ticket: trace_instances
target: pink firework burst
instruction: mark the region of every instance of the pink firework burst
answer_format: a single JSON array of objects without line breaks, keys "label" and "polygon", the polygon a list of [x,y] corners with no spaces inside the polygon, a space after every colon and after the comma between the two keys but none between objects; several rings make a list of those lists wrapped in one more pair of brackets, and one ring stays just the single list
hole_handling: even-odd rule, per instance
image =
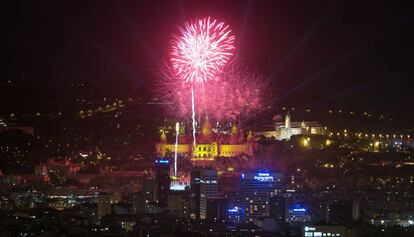
[{"label": "pink firework burst", "polygon": [[197,82],[202,83],[216,78],[217,75],[222,72],[222,69],[233,54],[235,37],[231,33],[229,26],[222,22],[208,18],[185,23],[184,27],[180,29],[181,35],[174,37],[172,44],[171,60],[172,66],[177,77],[187,82]]},{"label": "pink firework burst", "polygon": [[[224,122],[237,121],[242,122],[262,112],[268,105],[268,103],[273,96],[273,92],[269,88],[269,82],[263,74],[256,70],[250,68],[235,60],[231,60],[226,67],[217,79],[201,86],[193,87],[196,95],[194,102],[198,116],[208,115],[211,120]],[[162,103],[168,115],[178,119],[184,119],[188,121],[191,117],[191,84],[181,80],[179,80],[171,68],[166,62],[159,69],[156,73],[156,94]]]}]

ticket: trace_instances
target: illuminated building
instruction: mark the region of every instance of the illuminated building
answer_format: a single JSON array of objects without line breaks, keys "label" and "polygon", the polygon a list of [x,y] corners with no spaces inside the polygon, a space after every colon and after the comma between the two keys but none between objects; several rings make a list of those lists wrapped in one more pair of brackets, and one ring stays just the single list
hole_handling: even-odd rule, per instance
[{"label": "illuminated building", "polygon": [[269,216],[269,198],[273,197],[278,191],[278,182],[280,182],[279,178],[275,177],[275,174],[265,170],[259,170],[261,171],[250,173],[241,173],[241,203],[244,210],[244,216],[241,217],[245,221],[252,221],[258,218],[267,217]]},{"label": "illuminated building", "polygon": [[274,125],[274,130],[261,132],[261,134],[266,137],[272,137],[277,140],[281,141],[282,140],[290,140],[291,136],[298,135],[320,135],[325,134],[326,129],[317,122],[292,122],[289,112],[286,115],[284,122],[276,122]]},{"label": "illuminated building", "polygon": [[304,230],[303,235],[305,237],[323,237],[327,236],[332,237],[352,237],[357,236],[356,232],[343,226],[329,225],[320,225],[316,226],[305,226],[303,230]]},{"label": "illuminated building", "polygon": [[199,220],[200,218],[200,186],[201,170],[196,168],[191,171],[191,180],[190,199],[190,218],[194,220]]},{"label": "illuminated building", "polygon": [[291,223],[306,222],[310,222],[311,218],[306,207],[300,204],[291,204],[293,205],[289,205],[286,215],[286,222]]},{"label": "illuminated building", "polygon": [[281,194],[278,194],[270,198],[269,199],[269,216],[275,219],[276,221],[281,222],[285,222],[286,218],[286,212],[287,206],[286,199],[285,195]]},{"label": "illuminated building", "polygon": [[167,206],[167,199],[168,193],[170,189],[170,164],[169,160],[157,160],[155,161],[156,165],[156,169],[157,195],[157,199],[160,205],[160,206],[165,207]]},{"label": "illuminated building", "polygon": [[207,209],[206,214],[207,212],[206,218],[208,221],[215,222],[219,222],[226,221],[228,218],[228,210],[229,200],[225,198],[220,198],[216,197],[218,198],[212,198],[207,200],[207,206],[206,204]]},{"label": "illuminated building", "polygon": [[197,145],[194,147],[191,136],[185,134],[184,126],[180,126],[177,146],[173,143],[168,141],[166,133],[163,129],[161,132],[160,142],[156,144],[156,151],[158,155],[163,157],[172,155],[176,149],[179,156],[191,157],[193,159],[203,161],[210,161],[217,157],[234,157],[238,155],[244,154],[252,156],[256,146],[253,135],[250,131],[246,138],[238,131],[237,125],[233,124],[229,132],[220,131],[219,129],[213,129],[211,124],[207,117],[206,118],[201,127],[197,133]]},{"label": "illuminated building", "polygon": [[58,187],[54,187],[44,191],[46,197],[45,201],[49,207],[58,210],[62,210],[86,203],[92,203],[96,202],[97,198],[98,197],[96,193],[89,193],[84,190],[76,188]]},{"label": "illuminated building", "polygon": [[169,213],[175,216],[180,217],[187,217],[187,212],[188,208],[187,197],[188,196],[186,191],[170,191],[168,195],[168,209]]},{"label": "illuminated building", "polygon": [[239,223],[242,217],[244,217],[244,209],[237,206],[234,206],[230,208],[229,207],[227,211],[228,215],[228,220],[231,222],[235,223]]},{"label": "illuminated building", "polygon": [[218,177],[217,170],[213,169],[203,169],[202,171],[201,169],[200,184],[200,219],[206,219],[207,217],[207,204],[208,200],[212,199],[217,197],[218,191]]}]

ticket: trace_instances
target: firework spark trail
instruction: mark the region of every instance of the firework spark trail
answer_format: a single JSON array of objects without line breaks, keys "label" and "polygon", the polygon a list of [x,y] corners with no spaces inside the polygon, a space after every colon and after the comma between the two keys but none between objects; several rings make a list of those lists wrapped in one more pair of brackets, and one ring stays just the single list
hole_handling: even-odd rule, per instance
[{"label": "firework spark trail", "polygon": [[194,96],[194,88],[192,85],[191,90],[191,98],[192,102],[191,100],[192,116],[192,123],[193,133],[192,131],[193,137],[193,145],[195,149],[196,145],[196,130],[195,117],[195,113]]},{"label": "firework spark trail", "polygon": [[176,139],[175,144],[174,161],[174,176],[177,177],[177,164],[178,148],[178,144],[179,128],[179,122],[177,122],[176,125]]},{"label": "firework spark trail", "polygon": [[195,83],[200,84],[202,88],[205,82],[215,79],[219,73],[221,73],[224,66],[233,54],[235,37],[232,35],[228,25],[226,25],[222,22],[208,18],[185,23],[184,28],[180,28],[181,36],[176,36],[172,44],[171,61],[176,76],[183,81],[191,83],[191,107],[192,117],[193,139],[193,144],[195,149],[196,143],[195,99],[194,92]]}]

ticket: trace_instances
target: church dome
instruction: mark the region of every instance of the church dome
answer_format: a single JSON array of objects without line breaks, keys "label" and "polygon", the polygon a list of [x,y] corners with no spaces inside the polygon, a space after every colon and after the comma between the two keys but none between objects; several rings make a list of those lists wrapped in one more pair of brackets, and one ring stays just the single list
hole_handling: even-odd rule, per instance
[{"label": "church dome", "polygon": [[247,138],[247,142],[253,142],[254,137],[251,131],[249,131]]}]

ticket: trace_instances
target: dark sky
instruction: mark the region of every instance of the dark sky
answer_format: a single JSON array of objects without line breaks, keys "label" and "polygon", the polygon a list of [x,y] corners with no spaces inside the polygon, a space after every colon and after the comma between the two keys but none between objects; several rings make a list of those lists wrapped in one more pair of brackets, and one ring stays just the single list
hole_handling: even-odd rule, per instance
[{"label": "dark sky", "polygon": [[386,113],[405,113],[410,111],[414,97],[412,80],[414,73],[414,11],[407,1],[218,1],[38,1],[3,0],[0,7],[2,21],[1,40],[1,56],[4,62],[0,66],[2,84],[8,79],[41,85],[48,85],[62,91],[66,90],[67,82],[82,80],[105,90],[114,90],[131,94],[131,88],[136,88],[134,93],[141,94],[144,88],[152,90],[152,71],[157,68],[157,63],[167,55],[171,36],[185,20],[209,16],[223,20],[231,26],[237,38],[238,55],[244,62],[268,75],[277,94],[276,104],[327,108],[334,107],[379,111]]}]

